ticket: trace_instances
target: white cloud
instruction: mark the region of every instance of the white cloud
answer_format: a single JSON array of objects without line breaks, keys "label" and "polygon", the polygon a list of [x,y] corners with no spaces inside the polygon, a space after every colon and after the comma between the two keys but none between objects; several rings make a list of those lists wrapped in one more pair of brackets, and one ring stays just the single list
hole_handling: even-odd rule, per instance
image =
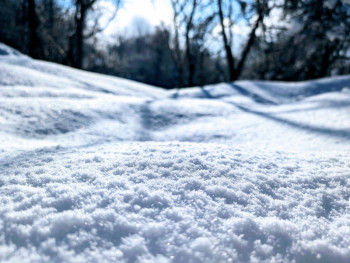
[{"label": "white cloud", "polygon": [[[126,0],[118,12],[116,16],[106,29],[103,34],[108,37],[112,36],[116,33],[120,33],[133,34],[132,30],[135,29],[135,19],[139,20],[143,20],[148,22],[150,26],[156,26],[162,23],[169,24],[171,20],[172,14],[172,10],[170,5],[168,1],[160,0],[151,1],[139,0]],[[101,20],[101,22],[107,22],[115,7],[112,2],[108,1],[102,1],[99,5],[105,10],[107,10],[104,15],[106,17]]]}]

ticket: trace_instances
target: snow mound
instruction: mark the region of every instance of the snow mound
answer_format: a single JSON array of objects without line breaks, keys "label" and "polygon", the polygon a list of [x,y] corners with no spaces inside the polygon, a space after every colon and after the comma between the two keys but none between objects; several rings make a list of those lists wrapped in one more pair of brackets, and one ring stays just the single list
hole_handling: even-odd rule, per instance
[{"label": "snow mound", "polygon": [[[19,86],[23,91],[23,87],[30,88],[36,93],[39,87],[48,95],[46,89],[62,93],[68,92],[74,96],[88,96],[92,93],[96,95],[105,94],[121,95],[156,98],[163,95],[165,91],[155,88],[151,86],[124,79],[83,71],[52,63],[34,60],[22,55],[16,56],[11,55],[19,52],[0,43],[0,50],[10,55],[0,56],[0,86],[4,86],[8,87]],[[15,93],[11,96],[18,96]],[[12,91],[16,93],[16,88]]]},{"label": "snow mound", "polygon": [[172,91],[167,91],[131,81],[82,71],[47,62],[37,61],[23,55],[0,43],[0,149],[0,262],[219,262],[350,262],[350,107],[349,76],[295,83],[243,81]]},{"label": "snow mound", "polygon": [[24,57],[25,56],[18,51],[0,42],[0,56],[13,56],[17,57],[22,56]]},{"label": "snow mound", "polygon": [[224,83],[202,87],[198,87],[185,90],[173,91],[171,97],[180,98],[197,98],[218,99],[240,97],[237,101],[250,103],[255,102],[265,104],[275,105],[285,103],[289,103],[297,101],[320,94],[332,92],[340,92],[343,90],[350,89],[350,76],[340,76],[336,77],[301,82],[297,82],[259,81],[239,81],[231,83]]},{"label": "snow mound", "polygon": [[165,143],[115,143],[69,150],[65,149],[47,149],[35,152],[35,163],[29,153],[1,162],[1,173],[0,240],[2,240],[0,259],[13,262],[44,261],[65,262],[76,261],[111,262],[272,262],[348,262],[350,258],[350,219],[349,214],[350,182],[348,176],[350,157],[335,153],[333,157],[247,151],[243,149],[211,144]]}]

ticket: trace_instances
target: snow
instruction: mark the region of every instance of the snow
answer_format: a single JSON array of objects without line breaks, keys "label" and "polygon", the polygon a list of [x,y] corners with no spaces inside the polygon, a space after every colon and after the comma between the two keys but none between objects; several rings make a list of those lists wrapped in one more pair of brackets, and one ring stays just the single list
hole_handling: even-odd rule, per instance
[{"label": "snow", "polygon": [[0,258],[2,262],[344,262],[350,262],[350,90],[350,75],[297,83],[243,81],[172,91],[167,91],[130,81],[81,71],[50,63],[33,60],[0,43]]}]

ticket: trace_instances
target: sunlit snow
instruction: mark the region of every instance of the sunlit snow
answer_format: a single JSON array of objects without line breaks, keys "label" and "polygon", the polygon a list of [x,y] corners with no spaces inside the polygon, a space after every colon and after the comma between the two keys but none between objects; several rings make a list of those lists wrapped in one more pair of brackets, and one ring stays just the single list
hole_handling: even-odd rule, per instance
[{"label": "sunlit snow", "polygon": [[179,90],[169,91],[122,79],[77,70],[51,63],[35,61],[0,43],[0,262],[297,262],[350,262],[350,75],[300,83],[245,81]]}]

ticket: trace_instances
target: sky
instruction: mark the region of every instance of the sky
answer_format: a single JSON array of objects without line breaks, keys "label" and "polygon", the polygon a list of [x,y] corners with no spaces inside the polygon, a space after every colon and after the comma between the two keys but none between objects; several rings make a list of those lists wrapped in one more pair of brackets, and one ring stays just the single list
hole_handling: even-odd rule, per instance
[{"label": "sky", "polygon": [[[166,24],[170,24],[172,17],[172,10],[169,1],[159,0],[125,0],[114,19],[110,23],[104,32],[104,35],[111,37],[117,33],[128,34],[126,35],[132,34],[131,32],[143,33],[148,30],[162,23]],[[99,6],[103,9],[105,14],[101,21],[102,25],[106,23],[112,15],[115,9],[113,1],[100,1]]]},{"label": "sky", "polygon": [[[95,12],[91,13],[95,16],[90,20],[92,21],[98,17],[101,27],[105,28],[104,31],[98,34],[98,38],[101,45],[115,42],[116,35],[121,35],[125,37],[129,37],[135,35],[140,35],[151,32],[155,27],[162,24],[171,29],[173,15],[170,0],[123,0],[115,16],[115,0],[99,0],[95,5]],[[239,21],[232,27],[234,35],[233,47],[234,53],[239,53],[242,45],[245,41],[251,29],[247,26],[244,20]],[[221,42],[221,26],[218,24],[213,31],[213,37],[208,47],[216,53],[222,49]],[[279,18],[279,14],[275,14],[271,18],[265,19],[275,23]],[[68,6],[71,2],[71,0],[60,0],[62,4]]]},{"label": "sky", "polygon": [[[122,4],[120,6],[116,15],[112,21],[109,21],[113,16],[116,9],[114,2],[116,0],[99,0],[95,5],[95,16],[99,17],[100,25],[106,29],[99,35],[109,41],[115,34],[123,34],[132,35],[132,32],[145,31],[149,31],[156,26],[162,24],[168,25],[171,23],[172,15],[172,11],[170,1],[166,0],[122,0]],[[58,0],[62,6],[69,7],[73,1],[70,0]]]},{"label": "sky", "polygon": [[[108,25],[104,31],[98,36],[102,42],[113,43],[116,35],[130,36],[142,34],[150,32],[156,26],[163,24],[170,28],[172,23],[172,19],[173,15],[170,0],[124,0],[113,20],[108,23],[109,19],[112,17],[115,10],[115,5],[113,4],[113,0],[104,0],[98,2],[99,9],[101,10],[100,22],[101,26]],[[241,44],[246,38],[249,32],[249,28],[241,21],[233,26],[233,30],[235,37],[233,45],[234,49],[234,52],[239,52]],[[211,49],[215,52],[219,51],[221,48],[221,28],[219,24],[213,29],[213,41],[209,43]]]}]

